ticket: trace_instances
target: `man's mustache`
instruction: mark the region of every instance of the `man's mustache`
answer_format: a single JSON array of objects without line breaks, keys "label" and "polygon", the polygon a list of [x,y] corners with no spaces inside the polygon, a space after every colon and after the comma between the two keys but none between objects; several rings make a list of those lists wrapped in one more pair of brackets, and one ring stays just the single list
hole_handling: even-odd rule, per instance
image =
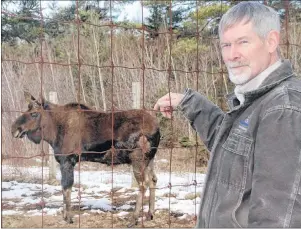
[{"label": "man's mustache", "polygon": [[249,66],[249,64],[244,62],[227,62],[226,65],[228,68],[234,68],[246,66]]}]

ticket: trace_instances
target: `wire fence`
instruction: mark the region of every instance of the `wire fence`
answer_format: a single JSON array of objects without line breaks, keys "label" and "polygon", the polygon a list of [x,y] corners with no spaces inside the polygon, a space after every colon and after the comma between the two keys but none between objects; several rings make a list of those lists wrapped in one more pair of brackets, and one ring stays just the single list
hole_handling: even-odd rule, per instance
[{"label": "wire fence", "polygon": [[[177,34],[172,25],[172,7],[175,1],[169,1],[169,24],[156,34],[164,45],[164,53],[160,44],[148,37],[152,32],[145,24],[144,1],[140,1],[141,7],[141,25],[134,27],[125,26],[114,22],[112,14],[112,4],[119,4],[110,0],[109,9],[110,21],[92,23],[80,20],[79,1],[76,1],[75,19],[71,21],[54,21],[57,23],[72,26],[73,30],[68,41],[62,40],[63,45],[71,45],[65,48],[64,58],[56,58],[51,54],[61,45],[48,39],[44,32],[46,18],[43,14],[42,1],[40,1],[40,14],[37,18],[40,22],[40,32],[39,45],[28,49],[29,54],[21,50],[11,54],[8,47],[3,47],[2,63],[2,182],[15,180],[29,182],[36,178],[35,183],[42,185],[37,189],[40,193],[36,201],[30,209],[39,209],[41,220],[36,227],[49,227],[44,208],[51,206],[59,209],[63,198],[49,201],[47,188],[49,187],[47,158],[54,155],[48,154],[48,144],[35,145],[26,139],[12,139],[10,128],[16,117],[24,113],[24,108],[22,94],[23,89],[27,88],[35,95],[39,94],[40,98],[47,97],[49,91],[57,91],[60,103],[75,101],[79,103],[84,102],[88,104],[92,102],[97,109],[112,113],[112,119],[111,128],[114,129],[114,117],[116,112],[130,109],[133,103],[128,101],[132,96],[131,83],[139,81],[141,85],[141,108],[151,113],[154,103],[163,93],[181,91],[186,87],[190,87],[197,91],[201,91],[226,111],[226,107],[223,95],[231,90],[231,85],[227,78],[227,74],[218,47],[218,38],[214,35],[206,38],[203,34],[203,29],[196,19],[196,30],[191,37],[197,39],[194,58],[185,60],[191,65],[185,67],[178,63],[173,52],[177,45]],[[166,142],[160,144],[157,155],[162,155],[156,161],[156,170],[168,173],[168,180],[155,189],[165,191],[168,198],[168,208],[164,224],[160,221],[152,227],[193,227],[196,220],[199,190],[205,181],[198,174],[205,171],[206,164],[202,163],[203,169],[198,167],[200,151],[204,159],[206,154],[203,144],[185,121],[176,112],[171,120],[166,121],[160,117],[160,125],[164,125]],[[82,222],[84,211],[81,204],[82,200],[83,182],[82,174],[88,170],[101,169],[100,177],[107,177],[102,181],[111,184],[110,194],[111,206],[115,205],[117,193],[113,191],[117,182],[113,182],[118,174],[131,171],[123,166],[121,170],[112,165],[104,169],[83,163],[80,159],[76,166],[75,177],[76,183],[74,189],[77,194],[71,198],[78,220],[74,226],[79,227],[87,227],[86,220]],[[298,50],[301,44],[296,27],[299,22],[295,22],[289,13],[292,9],[289,1],[283,1],[285,12],[283,25],[282,52],[285,58],[291,59],[297,73],[300,73],[300,61],[301,57]],[[182,225],[173,219],[175,212],[171,210],[173,198],[173,190],[178,187],[186,188],[192,186],[194,194],[192,225],[185,221]],[[141,35],[136,35],[138,42],[133,45],[127,42],[127,47],[136,47],[139,58],[135,65],[130,66],[129,62],[124,66],[117,55],[123,56],[120,44],[120,29],[135,31]],[[87,57],[86,51],[94,51],[87,46],[87,37],[83,36],[83,32],[89,26],[90,36],[98,36],[96,30],[105,28],[106,47],[101,50],[96,38],[94,44],[96,56],[103,51],[108,53],[108,58],[103,62],[95,57],[93,61]],[[185,181],[179,183],[173,179],[173,173],[181,172],[185,163],[186,170],[192,173],[193,177],[187,176]],[[173,141],[179,137],[180,130],[185,133],[193,144],[185,147]],[[103,226],[119,227],[120,223],[114,217],[117,211],[111,211],[110,223]],[[26,17],[20,17],[15,14],[2,10],[2,14],[10,18],[25,19],[33,19]],[[202,1],[190,1],[195,5],[194,9],[197,19]],[[154,47],[158,62],[152,63],[149,50]],[[100,199],[99,195],[85,193],[84,198]],[[17,206],[13,206],[4,201],[2,211],[6,210],[5,205],[9,209],[17,209]],[[96,75],[99,81],[96,89],[95,79],[89,78],[89,71]],[[140,224],[143,228],[147,224],[142,216]],[[160,63],[160,54],[164,59],[164,64]],[[88,91],[86,86],[88,81],[91,85]],[[113,141],[111,151],[115,152]],[[221,0],[221,12],[224,4]],[[204,43],[209,46],[204,49]],[[184,151],[186,157],[181,157]],[[85,112],[79,108],[78,112]],[[268,0],[263,2],[268,5]],[[294,22],[294,28],[290,27]],[[105,96],[106,101],[101,100]]]}]

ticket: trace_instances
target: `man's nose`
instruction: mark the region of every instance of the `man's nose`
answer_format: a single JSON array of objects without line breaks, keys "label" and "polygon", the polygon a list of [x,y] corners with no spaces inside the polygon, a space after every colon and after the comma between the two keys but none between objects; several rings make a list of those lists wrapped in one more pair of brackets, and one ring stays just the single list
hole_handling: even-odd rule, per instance
[{"label": "man's nose", "polygon": [[229,56],[229,60],[234,61],[240,58],[240,53],[237,46],[234,44],[232,45],[231,46]]}]

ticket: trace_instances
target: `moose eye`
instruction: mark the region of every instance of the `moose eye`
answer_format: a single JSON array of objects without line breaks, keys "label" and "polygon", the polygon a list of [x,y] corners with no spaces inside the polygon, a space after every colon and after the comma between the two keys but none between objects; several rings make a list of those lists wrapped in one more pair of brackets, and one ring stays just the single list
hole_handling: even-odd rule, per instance
[{"label": "moose eye", "polygon": [[31,117],[35,118],[38,117],[39,114],[37,112],[33,112],[32,114],[31,112]]}]

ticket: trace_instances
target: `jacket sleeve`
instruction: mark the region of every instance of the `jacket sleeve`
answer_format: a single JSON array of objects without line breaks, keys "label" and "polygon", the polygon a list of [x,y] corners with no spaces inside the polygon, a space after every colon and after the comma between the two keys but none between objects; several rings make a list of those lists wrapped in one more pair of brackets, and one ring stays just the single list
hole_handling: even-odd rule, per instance
[{"label": "jacket sleeve", "polygon": [[286,106],[278,106],[266,113],[259,124],[257,134],[255,138],[254,153],[254,163],[252,185],[252,189],[250,199],[250,206],[248,222],[250,227],[301,227],[301,198],[299,193],[301,189],[300,183],[301,171],[301,110],[297,108]]},{"label": "jacket sleeve", "polygon": [[225,114],[221,109],[210,101],[204,96],[199,93],[194,91],[190,89],[186,89],[184,97],[178,106],[178,108],[182,113],[189,121],[191,125],[196,131],[208,149],[210,152],[211,150],[216,136]]}]

